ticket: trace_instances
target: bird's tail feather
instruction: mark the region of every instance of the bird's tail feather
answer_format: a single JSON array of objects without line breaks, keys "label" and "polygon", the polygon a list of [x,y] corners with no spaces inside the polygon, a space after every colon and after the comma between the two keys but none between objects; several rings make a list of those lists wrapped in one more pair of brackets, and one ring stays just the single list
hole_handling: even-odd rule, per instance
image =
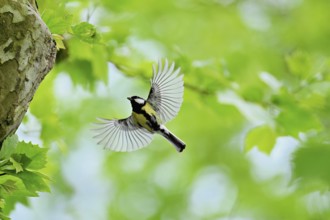
[{"label": "bird's tail feather", "polygon": [[186,144],[172,133],[168,130],[165,126],[161,125],[159,134],[160,134],[173,144],[178,152],[182,152],[185,148]]}]

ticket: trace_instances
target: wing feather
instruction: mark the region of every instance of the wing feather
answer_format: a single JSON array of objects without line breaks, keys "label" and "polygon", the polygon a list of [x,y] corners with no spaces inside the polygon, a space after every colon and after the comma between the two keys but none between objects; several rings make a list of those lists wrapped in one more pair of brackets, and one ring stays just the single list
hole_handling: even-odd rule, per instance
[{"label": "wing feather", "polygon": [[174,61],[169,67],[168,61],[166,60],[163,68],[161,61],[159,59],[158,64],[158,68],[153,64],[153,76],[151,82],[151,89],[147,100],[152,106],[159,115],[163,123],[167,122],[174,118],[178,113],[180,109],[183,99],[184,86],[183,85],[183,75],[179,75],[180,71],[180,68],[174,70],[175,65]]},{"label": "wing feather", "polygon": [[95,132],[96,130],[96,135],[93,137],[98,140],[98,144],[104,145],[106,149],[110,149],[114,151],[122,151],[124,152],[129,151],[133,151],[144,147],[150,143],[152,139],[153,134],[145,129],[135,125],[132,116],[125,119],[115,120],[111,120],[100,118],[98,118],[99,122],[94,124],[96,125]]}]

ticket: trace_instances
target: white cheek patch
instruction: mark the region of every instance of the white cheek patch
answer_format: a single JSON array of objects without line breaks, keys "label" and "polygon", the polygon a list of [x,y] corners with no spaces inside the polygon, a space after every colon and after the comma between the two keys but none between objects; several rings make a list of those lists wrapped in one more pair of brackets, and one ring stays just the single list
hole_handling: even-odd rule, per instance
[{"label": "white cheek patch", "polygon": [[145,101],[143,99],[137,98],[136,97],[135,102],[141,105],[144,104]]}]

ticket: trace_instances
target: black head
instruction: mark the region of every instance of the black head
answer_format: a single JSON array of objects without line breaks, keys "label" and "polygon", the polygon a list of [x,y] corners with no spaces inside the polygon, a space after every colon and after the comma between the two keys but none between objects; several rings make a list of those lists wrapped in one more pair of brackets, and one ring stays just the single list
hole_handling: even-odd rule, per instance
[{"label": "black head", "polygon": [[126,99],[130,100],[133,110],[133,111],[138,112],[139,112],[144,105],[145,105],[146,102],[147,101],[142,98],[138,96],[131,96],[133,97],[129,97]]}]

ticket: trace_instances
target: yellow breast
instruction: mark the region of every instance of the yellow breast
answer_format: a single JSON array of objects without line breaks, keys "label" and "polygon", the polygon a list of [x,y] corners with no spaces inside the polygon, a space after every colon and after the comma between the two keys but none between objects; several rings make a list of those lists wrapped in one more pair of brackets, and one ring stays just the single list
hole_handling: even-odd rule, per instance
[{"label": "yellow breast", "polygon": [[147,130],[151,132],[154,130],[149,126],[148,122],[148,120],[145,115],[146,114],[156,117],[157,123],[160,123],[159,117],[158,116],[154,109],[153,109],[149,103],[145,103],[147,104],[141,108],[142,112],[140,113],[133,112],[132,114],[134,119],[136,123],[147,129]]}]

